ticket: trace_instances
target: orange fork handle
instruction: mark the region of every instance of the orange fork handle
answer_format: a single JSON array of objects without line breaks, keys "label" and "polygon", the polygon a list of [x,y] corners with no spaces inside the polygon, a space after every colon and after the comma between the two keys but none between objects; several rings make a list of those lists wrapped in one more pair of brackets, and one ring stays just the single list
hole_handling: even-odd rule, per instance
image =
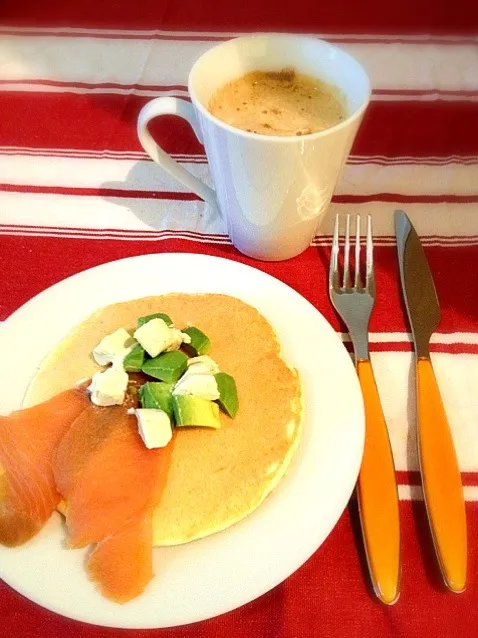
[{"label": "orange fork handle", "polygon": [[452,436],[430,359],[421,357],[417,362],[418,439],[418,447],[424,495],[431,530],[436,551],[445,583],[453,592],[463,592],[466,586],[467,556],[467,542],[466,515],[460,471]]},{"label": "orange fork handle", "polygon": [[392,604],[399,598],[401,569],[400,550],[400,529],[398,497],[393,456],[387,429],[370,360],[359,360],[356,365],[357,371],[363,394],[366,420],[366,430],[364,452],[357,488],[360,517],[368,565],[373,587],[376,595],[383,603]]}]

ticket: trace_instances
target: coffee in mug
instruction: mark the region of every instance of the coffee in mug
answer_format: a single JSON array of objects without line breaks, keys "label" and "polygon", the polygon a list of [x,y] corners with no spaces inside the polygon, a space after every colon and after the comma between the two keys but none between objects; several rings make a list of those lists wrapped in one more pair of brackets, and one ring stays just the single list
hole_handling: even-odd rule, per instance
[{"label": "coffee in mug", "polygon": [[337,125],[345,118],[345,110],[344,99],[337,88],[311,76],[297,72],[291,68],[286,68],[280,71],[251,71],[228,83],[215,92],[208,105],[208,109],[211,114],[229,125],[248,132],[265,135],[284,136],[298,136],[312,134]]}]

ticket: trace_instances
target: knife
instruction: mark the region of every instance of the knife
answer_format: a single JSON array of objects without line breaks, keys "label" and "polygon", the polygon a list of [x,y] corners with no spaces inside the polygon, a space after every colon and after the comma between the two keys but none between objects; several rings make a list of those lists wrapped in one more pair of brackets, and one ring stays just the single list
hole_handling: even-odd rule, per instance
[{"label": "knife", "polygon": [[402,290],[412,331],[416,356],[417,402],[417,445],[425,503],[435,549],[445,584],[453,592],[463,592],[466,587],[467,555],[467,536],[465,504],[458,461],[451,432],[430,358],[429,341],[440,321],[440,310],[432,275],[420,240],[407,215],[398,209],[395,213],[395,229]]}]

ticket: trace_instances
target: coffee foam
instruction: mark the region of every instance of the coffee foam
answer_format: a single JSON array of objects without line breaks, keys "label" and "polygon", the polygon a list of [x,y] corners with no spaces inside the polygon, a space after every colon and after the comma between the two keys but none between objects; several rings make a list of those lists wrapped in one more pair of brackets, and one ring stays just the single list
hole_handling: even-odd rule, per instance
[{"label": "coffee foam", "polygon": [[225,85],[214,94],[209,103],[208,108],[212,115],[232,126],[243,130],[264,135],[285,136],[305,135],[321,131],[336,125],[345,118],[345,109],[342,97],[337,89],[316,78],[296,72],[292,69],[284,69],[277,72],[252,71]]}]

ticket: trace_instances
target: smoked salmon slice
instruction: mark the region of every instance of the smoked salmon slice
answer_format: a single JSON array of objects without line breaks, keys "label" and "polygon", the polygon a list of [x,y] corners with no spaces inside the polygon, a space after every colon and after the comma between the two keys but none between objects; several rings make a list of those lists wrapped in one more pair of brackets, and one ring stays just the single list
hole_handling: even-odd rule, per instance
[{"label": "smoked salmon slice", "polygon": [[138,433],[136,417],[129,415],[126,406],[98,407],[91,404],[76,419],[62,439],[57,451],[54,467],[56,484],[66,503],[65,512],[68,535],[68,547],[75,548],[96,544],[86,564],[90,579],[96,583],[103,595],[116,602],[123,603],[141,594],[153,575],[152,568],[153,537],[152,514],[165,486],[175,438],[164,448],[150,450],[145,447]]},{"label": "smoked salmon slice", "polygon": [[151,502],[147,510],[126,522],[121,528],[98,544],[91,553],[86,564],[89,578],[94,582],[105,597],[115,602],[122,604],[140,595],[153,577],[153,535],[152,514],[167,483],[168,472],[171,461],[175,436],[174,432],[172,441],[164,448],[153,451],[160,465]]},{"label": "smoked salmon slice", "polygon": [[69,534],[68,547],[78,548],[102,541],[117,531],[130,519],[140,516],[152,508],[157,494],[158,481],[164,469],[165,448],[149,450],[145,447],[138,433],[136,418],[128,413],[124,406],[119,406],[99,408],[91,404],[73,423],[59,445],[54,468],[56,484],[66,503],[65,515]]},{"label": "smoked salmon slice", "polygon": [[53,472],[53,460],[61,438],[72,423],[90,404],[89,398],[84,389],[74,388],[63,392],[43,403],[27,409],[17,411],[6,417],[0,417],[0,543],[10,547],[21,545],[33,537],[48,520],[60,501],[60,495],[56,488]]},{"label": "smoked salmon slice", "polygon": [[142,593],[153,576],[152,553],[153,537],[152,518],[150,514],[129,521],[113,535],[104,540],[93,549],[87,561],[87,570],[90,579],[97,584],[99,590],[107,598],[121,604],[127,602]]}]

